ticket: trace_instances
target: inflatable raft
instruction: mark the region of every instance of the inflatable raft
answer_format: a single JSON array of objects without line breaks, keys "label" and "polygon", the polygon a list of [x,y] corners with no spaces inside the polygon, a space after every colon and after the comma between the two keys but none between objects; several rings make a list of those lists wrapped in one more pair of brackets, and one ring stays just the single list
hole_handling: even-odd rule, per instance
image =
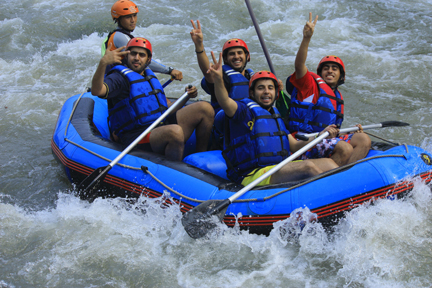
[{"label": "inflatable raft", "polygon": [[[384,151],[371,150],[366,158],[353,164],[341,167],[303,181],[266,186],[250,190],[229,206],[224,217],[224,223],[232,227],[237,223],[241,229],[248,229],[251,233],[268,234],[276,221],[287,219],[296,208],[309,208],[311,212],[316,213],[319,221],[325,226],[332,225],[348,211],[359,205],[378,198],[391,197],[401,198],[413,188],[413,179],[419,177],[429,184],[432,178],[432,154],[418,147],[406,145],[399,145]],[[160,197],[166,193],[171,194],[166,199],[168,204],[175,202],[179,203],[183,214],[206,200],[227,199],[243,187],[229,181],[225,175],[226,165],[219,150],[193,154],[194,145],[191,141],[186,144],[185,157],[182,162],[169,161],[163,156],[135,149],[119,161],[109,172],[100,184],[94,197],[122,197],[137,198],[141,196],[152,198]],[[67,100],[61,110],[54,131],[51,144],[53,154],[62,166],[71,183],[79,184],[96,169],[107,165],[121,153],[126,147],[109,140],[109,131],[107,125],[107,101],[93,96],[89,92],[76,95]],[[89,196],[81,192],[80,197],[85,198]]]}]

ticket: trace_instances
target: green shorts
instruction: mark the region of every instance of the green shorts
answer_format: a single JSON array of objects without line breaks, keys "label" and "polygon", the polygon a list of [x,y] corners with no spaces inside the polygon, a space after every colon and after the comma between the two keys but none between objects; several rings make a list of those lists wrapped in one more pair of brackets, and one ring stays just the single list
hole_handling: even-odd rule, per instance
[{"label": "green shorts", "polygon": [[[263,168],[258,168],[249,173],[242,181],[241,184],[244,186],[246,186],[251,183],[255,180],[262,176],[264,174],[277,165],[270,165],[272,166],[267,166]],[[269,185],[272,176],[269,176],[257,184],[256,186],[260,186]],[[299,162],[303,160],[296,160],[294,161],[290,161],[293,162]]]}]

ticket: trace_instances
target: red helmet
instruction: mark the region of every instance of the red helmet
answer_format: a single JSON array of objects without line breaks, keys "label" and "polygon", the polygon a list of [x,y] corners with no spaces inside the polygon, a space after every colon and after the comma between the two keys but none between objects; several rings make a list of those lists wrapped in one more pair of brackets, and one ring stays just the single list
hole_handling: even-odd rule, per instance
[{"label": "red helmet", "polygon": [[317,74],[321,76],[321,74],[324,63],[330,62],[335,63],[338,65],[341,72],[341,75],[337,85],[339,85],[343,84],[345,79],[345,67],[343,61],[338,57],[333,55],[329,55],[324,57],[323,57],[319,63],[317,69]]},{"label": "red helmet", "polygon": [[225,42],[222,49],[223,57],[226,57],[226,55],[228,51],[229,48],[238,47],[242,48],[248,56],[247,62],[251,61],[250,60],[250,54],[248,48],[246,44],[243,40],[235,38],[234,38]]},{"label": "red helmet", "polygon": [[255,82],[260,79],[272,79],[275,84],[277,91],[276,99],[278,99],[279,95],[278,90],[279,92],[279,86],[277,77],[272,73],[273,72],[263,70],[255,73],[254,74],[251,78],[249,82],[249,88],[250,90],[254,88]]},{"label": "red helmet", "polygon": [[149,53],[150,59],[152,56],[152,46],[150,42],[146,39],[141,37],[136,37],[131,39],[130,39],[127,44],[125,50],[128,50],[133,47],[138,47],[146,49]]},{"label": "red helmet", "polygon": [[112,7],[111,9],[111,13],[113,20],[118,19],[119,17],[137,13],[139,12],[139,10],[136,4],[131,1],[127,0],[120,0],[116,2],[115,2]]}]

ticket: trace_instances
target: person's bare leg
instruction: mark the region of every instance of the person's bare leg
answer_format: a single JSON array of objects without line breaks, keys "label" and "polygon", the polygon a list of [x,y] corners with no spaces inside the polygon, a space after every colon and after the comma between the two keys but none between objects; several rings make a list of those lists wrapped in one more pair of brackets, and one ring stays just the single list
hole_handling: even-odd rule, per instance
[{"label": "person's bare leg", "polygon": [[312,162],[322,171],[321,173],[334,169],[339,167],[339,166],[333,159],[329,158],[321,158],[317,159],[307,159]]},{"label": "person's bare leg", "polygon": [[214,119],[214,109],[208,102],[200,101],[187,106],[177,111],[177,123],[182,127],[184,134],[184,140],[185,142],[189,139],[195,129],[196,131],[196,152],[200,152],[207,151],[209,141]]},{"label": "person's bare leg", "polygon": [[350,144],[351,144],[353,148],[353,152],[350,158],[349,159],[348,163],[351,163],[359,160],[365,158],[368,153],[371,147],[371,140],[369,136],[367,134],[363,133],[354,133],[354,134],[351,139]]},{"label": "person's bare leg", "polygon": [[341,140],[335,146],[331,157],[330,157],[338,166],[342,166],[348,164],[348,162],[353,152],[353,148],[350,144],[346,142]]},{"label": "person's bare leg", "polygon": [[150,135],[150,143],[152,150],[156,153],[160,154],[165,155],[168,159],[176,161],[181,161],[183,157],[184,147],[184,136],[182,128],[178,125],[167,125],[158,127],[153,130]]},{"label": "person's bare leg", "polygon": [[320,174],[324,172],[339,167],[332,159],[326,158],[322,158],[320,159],[310,159],[302,161],[296,162],[291,162],[282,167],[282,168],[271,176],[270,183],[273,184],[282,183],[290,181],[300,180],[304,179]]}]

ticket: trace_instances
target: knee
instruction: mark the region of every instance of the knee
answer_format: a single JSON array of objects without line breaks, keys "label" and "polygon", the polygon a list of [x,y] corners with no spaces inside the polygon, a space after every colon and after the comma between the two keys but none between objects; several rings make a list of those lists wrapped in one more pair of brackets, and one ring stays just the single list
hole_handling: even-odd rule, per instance
[{"label": "knee", "polygon": [[195,110],[196,108],[196,110],[202,118],[207,119],[213,121],[215,114],[213,107],[207,102],[203,101],[199,101],[192,105],[196,105]]},{"label": "knee", "polygon": [[323,172],[316,164],[311,161],[306,160],[302,162],[304,163],[303,164],[304,174],[310,177],[317,175]]},{"label": "knee", "polygon": [[364,147],[370,149],[371,145],[371,140],[369,136],[367,134],[363,133],[355,133],[352,137],[351,141],[351,145],[354,147],[359,146]]},{"label": "knee", "polygon": [[180,125],[166,125],[167,128],[164,136],[167,137],[169,143],[178,144],[183,144],[184,142],[184,135],[183,130]]},{"label": "knee", "polygon": [[342,158],[344,158],[348,159],[351,155],[353,152],[353,146],[344,141],[339,141],[336,145],[334,151],[334,153],[338,153]]}]

